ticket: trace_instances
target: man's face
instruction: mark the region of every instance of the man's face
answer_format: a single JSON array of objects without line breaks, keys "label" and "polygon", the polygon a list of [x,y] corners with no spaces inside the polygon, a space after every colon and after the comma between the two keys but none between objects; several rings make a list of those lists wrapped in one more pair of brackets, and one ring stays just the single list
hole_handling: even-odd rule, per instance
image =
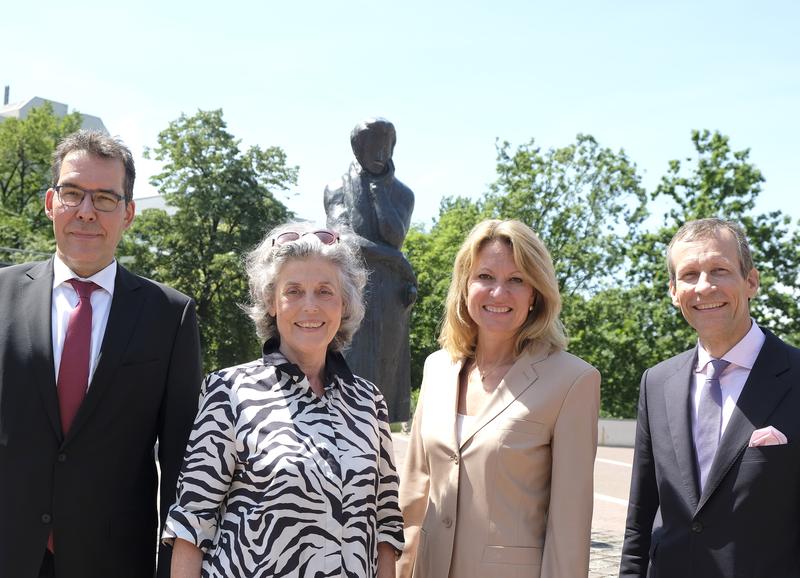
[{"label": "man's face", "polygon": [[[53,223],[58,255],[69,268],[81,277],[88,277],[104,268],[112,262],[118,244],[123,233],[133,221],[135,210],[133,200],[127,204],[122,200],[112,212],[102,212],[95,209],[90,194],[86,193],[79,206],[71,207],[62,204],[55,190],[51,188],[46,192],[45,211]],[[98,157],[83,151],[72,151],[64,158],[58,180],[58,185],[72,185],[85,190],[101,190],[123,195],[124,166],[121,160]]]},{"label": "man's face", "polygon": [[384,173],[388,164],[392,157],[393,147],[391,135],[381,130],[373,129],[369,129],[360,135],[360,144],[354,152],[359,163],[367,172],[377,176]]},{"label": "man's face", "polygon": [[713,356],[720,357],[743,338],[750,329],[749,299],[756,295],[758,287],[758,272],[753,268],[744,278],[740,270],[736,240],[731,232],[724,230],[714,238],[676,242],[672,247],[671,258],[675,273],[675,280],[670,282],[670,294],[674,305],[680,309],[687,322],[695,329],[702,344]]}]

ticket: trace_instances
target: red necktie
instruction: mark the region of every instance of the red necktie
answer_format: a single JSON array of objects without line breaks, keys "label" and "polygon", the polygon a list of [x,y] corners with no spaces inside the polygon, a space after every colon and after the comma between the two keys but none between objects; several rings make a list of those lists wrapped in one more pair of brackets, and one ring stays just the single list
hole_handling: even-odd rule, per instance
[{"label": "red necktie", "polygon": [[[79,303],[70,315],[62,352],[57,382],[57,389],[62,428],[62,433],[66,435],[83,400],[88,384],[92,321],[91,293],[100,287],[92,282],[86,282],[75,279],[68,280],[79,295]],[[53,534],[51,530],[47,546],[50,551],[54,552]]]},{"label": "red necktie", "polygon": [[70,278],[69,282],[78,293],[79,301],[77,306],[70,315],[61,357],[57,386],[60,413],[63,433],[67,434],[87,390],[90,364],[92,318],[91,293],[100,287],[93,283]]}]

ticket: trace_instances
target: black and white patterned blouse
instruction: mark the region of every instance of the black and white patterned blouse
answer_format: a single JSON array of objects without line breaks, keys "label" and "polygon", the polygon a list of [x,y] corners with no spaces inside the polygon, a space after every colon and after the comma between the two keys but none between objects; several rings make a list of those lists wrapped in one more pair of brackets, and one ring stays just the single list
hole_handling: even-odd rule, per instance
[{"label": "black and white patterned blouse", "polygon": [[190,439],[179,481],[177,502],[170,510],[162,538],[169,543],[177,536],[198,546],[204,553],[202,577],[339,577],[370,578],[377,574],[377,542],[387,542],[400,552],[403,546],[403,526],[398,504],[398,485],[385,401],[375,385],[351,374],[341,354],[329,353],[326,362],[325,394],[318,399],[305,376],[278,351],[278,341],[266,342],[262,359],[209,374],[203,384],[203,397]]}]

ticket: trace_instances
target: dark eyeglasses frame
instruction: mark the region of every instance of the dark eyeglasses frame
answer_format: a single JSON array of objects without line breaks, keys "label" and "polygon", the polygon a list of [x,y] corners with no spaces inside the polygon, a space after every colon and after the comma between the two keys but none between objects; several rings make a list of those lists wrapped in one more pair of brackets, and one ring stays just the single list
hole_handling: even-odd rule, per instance
[{"label": "dark eyeglasses frame", "polygon": [[[113,212],[119,205],[120,201],[126,200],[125,197],[111,191],[100,189],[86,189],[73,185],[55,185],[53,188],[58,196],[60,202],[65,206],[72,208],[80,206],[87,194],[89,194],[94,208],[98,211],[103,212]],[[116,203],[114,207],[110,209],[103,209],[98,207],[95,203],[95,194],[100,193],[116,198]],[[63,199],[61,191],[65,188],[80,191],[82,195],[79,202],[71,204]]]},{"label": "dark eyeglasses frame", "polygon": [[335,232],[325,229],[320,230],[300,232],[294,231],[286,231],[278,235],[272,239],[272,247],[279,246],[289,243],[294,242],[307,235],[314,235],[318,238],[320,242],[326,245],[332,245],[340,241],[339,234]]}]

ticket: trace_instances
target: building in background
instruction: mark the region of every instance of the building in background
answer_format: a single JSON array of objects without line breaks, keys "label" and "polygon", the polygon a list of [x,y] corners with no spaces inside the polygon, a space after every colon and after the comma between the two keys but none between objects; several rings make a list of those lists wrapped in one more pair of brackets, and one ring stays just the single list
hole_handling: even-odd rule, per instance
[{"label": "building in background", "polygon": [[[68,115],[68,105],[39,97],[33,97],[23,101],[12,103],[9,102],[10,92],[10,87],[5,85],[3,105],[0,109],[0,123],[6,118],[13,118],[22,119],[26,118],[30,111],[35,108],[44,105],[47,101],[51,104],[54,114],[58,117],[62,117]],[[82,121],[82,128],[87,129],[99,130],[106,134],[109,134],[102,120],[96,116],[81,113]]]}]

